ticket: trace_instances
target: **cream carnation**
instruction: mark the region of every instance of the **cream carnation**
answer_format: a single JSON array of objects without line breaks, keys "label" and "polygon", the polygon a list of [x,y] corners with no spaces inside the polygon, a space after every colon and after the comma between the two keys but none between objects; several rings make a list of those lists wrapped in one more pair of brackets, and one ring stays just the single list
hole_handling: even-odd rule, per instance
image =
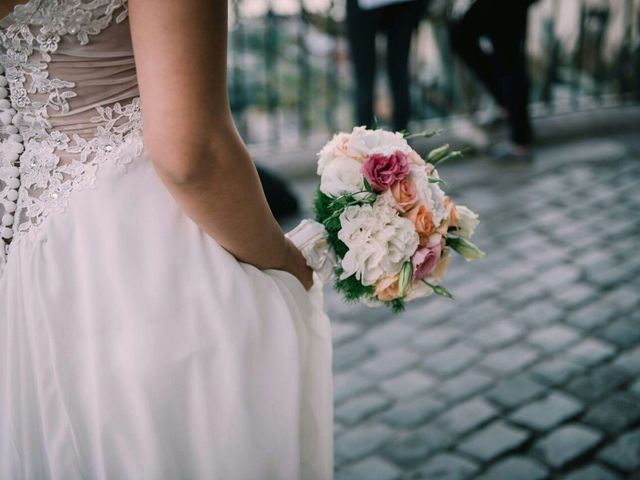
[{"label": "cream carnation", "polygon": [[418,245],[418,237],[413,225],[410,221],[399,216],[391,204],[381,196],[372,204],[347,207],[340,217],[341,227],[338,238],[350,248],[342,260],[343,279],[355,274],[356,278],[364,285],[372,285],[383,276],[397,274],[404,262],[408,260],[415,251]]},{"label": "cream carnation", "polygon": [[364,177],[361,171],[361,164],[353,159],[344,156],[336,158],[324,168],[324,172],[321,176],[320,185],[321,192],[332,197],[338,197],[342,195],[363,191],[364,187]]},{"label": "cream carnation", "polygon": [[401,133],[381,130],[370,130],[365,127],[355,127],[352,132],[347,147],[347,155],[353,158],[363,160],[371,154],[379,154],[387,156],[398,151],[408,155],[412,150],[404,138]]}]

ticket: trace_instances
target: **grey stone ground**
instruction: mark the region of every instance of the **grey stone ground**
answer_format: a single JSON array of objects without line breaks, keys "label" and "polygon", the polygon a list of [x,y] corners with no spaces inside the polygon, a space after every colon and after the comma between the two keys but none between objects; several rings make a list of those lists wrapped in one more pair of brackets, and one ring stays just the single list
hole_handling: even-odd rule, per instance
[{"label": "grey stone ground", "polygon": [[[640,130],[622,135],[578,141],[542,148],[531,165],[500,165],[481,158],[440,169],[455,199],[479,211],[482,223],[474,240],[487,252],[487,259],[476,263],[452,262],[444,285],[457,296],[455,302],[433,297],[411,304],[404,314],[394,317],[387,310],[345,305],[326,287],[326,303],[333,323],[334,339],[336,480],[463,479],[537,480],[550,479],[585,480],[640,479],[640,167]],[[297,186],[308,197],[312,180]]]}]

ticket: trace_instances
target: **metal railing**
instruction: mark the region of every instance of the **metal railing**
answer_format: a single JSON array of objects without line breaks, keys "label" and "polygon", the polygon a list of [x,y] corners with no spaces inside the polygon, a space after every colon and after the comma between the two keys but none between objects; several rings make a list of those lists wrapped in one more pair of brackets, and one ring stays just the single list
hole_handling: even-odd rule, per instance
[{"label": "metal railing", "polygon": [[[352,76],[345,33],[345,0],[230,0],[229,63],[229,87],[232,109],[243,137],[251,144],[269,144],[281,147],[298,146],[315,137],[324,136],[353,125]],[[531,109],[534,114],[570,111],[607,105],[637,102],[640,98],[640,0],[540,0],[530,11],[528,45],[531,82]],[[428,120],[443,119],[489,107],[488,98],[468,72],[455,59],[449,47],[446,21],[427,16],[422,21],[414,39],[411,70],[412,123],[416,126]],[[389,103],[384,72],[384,62],[379,62],[377,113],[384,122]]]}]

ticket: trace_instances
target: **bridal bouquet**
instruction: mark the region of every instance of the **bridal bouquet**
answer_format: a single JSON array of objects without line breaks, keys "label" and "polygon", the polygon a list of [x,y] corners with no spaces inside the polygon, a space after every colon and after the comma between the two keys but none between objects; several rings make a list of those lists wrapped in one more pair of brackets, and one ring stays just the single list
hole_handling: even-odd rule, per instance
[{"label": "bridal bouquet", "polygon": [[435,168],[439,163],[462,156],[460,152],[450,150],[448,144],[433,150],[424,159],[407,144],[408,135],[356,126],[351,133],[339,133],[319,151],[317,171],[320,181],[314,202],[316,221],[305,220],[288,235],[300,248],[308,263],[324,281],[334,277],[336,289],[349,301],[361,300],[372,306],[387,304],[395,311],[403,310],[405,302],[434,293],[451,298],[450,294],[441,284],[454,250],[468,261],[485,256],[470,240],[478,223],[478,215],[466,207],[457,205],[443,191],[444,184]]}]

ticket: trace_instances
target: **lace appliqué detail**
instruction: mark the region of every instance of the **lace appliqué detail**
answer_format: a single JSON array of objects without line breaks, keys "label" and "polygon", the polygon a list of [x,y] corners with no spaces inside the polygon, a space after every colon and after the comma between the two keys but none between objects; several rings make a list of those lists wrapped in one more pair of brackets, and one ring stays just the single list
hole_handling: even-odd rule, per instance
[{"label": "lace appliqu\u00e9 detail", "polygon": [[94,185],[98,166],[107,163],[121,168],[143,151],[141,113],[138,98],[125,106],[118,103],[108,106],[96,108],[96,115],[90,120],[97,125],[96,135],[88,138],[74,134],[69,135],[51,128],[48,118],[51,112],[69,113],[68,100],[76,96],[73,82],[50,77],[48,70],[51,54],[56,52],[62,37],[66,35],[75,36],[81,45],[86,45],[92,35],[96,35],[109,26],[112,21],[121,22],[127,18],[127,0],[31,0],[27,4],[17,6],[14,11],[3,23],[9,20],[9,24],[0,29],[0,64],[4,70],[6,99],[0,99],[0,208],[8,225],[3,225],[0,241],[0,269],[9,250],[9,241],[40,225],[49,213],[63,211],[72,191]]}]

